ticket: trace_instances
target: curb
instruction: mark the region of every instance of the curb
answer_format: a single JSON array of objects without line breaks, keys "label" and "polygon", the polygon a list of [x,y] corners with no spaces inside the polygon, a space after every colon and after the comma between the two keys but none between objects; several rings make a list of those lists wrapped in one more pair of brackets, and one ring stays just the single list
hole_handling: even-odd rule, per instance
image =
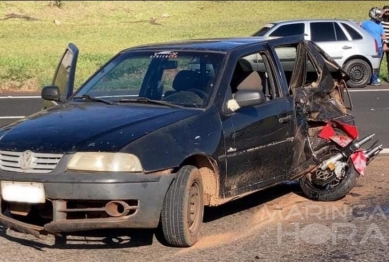
[{"label": "curb", "polygon": [[380,153],[380,155],[383,154],[389,154],[389,148],[384,148]]}]

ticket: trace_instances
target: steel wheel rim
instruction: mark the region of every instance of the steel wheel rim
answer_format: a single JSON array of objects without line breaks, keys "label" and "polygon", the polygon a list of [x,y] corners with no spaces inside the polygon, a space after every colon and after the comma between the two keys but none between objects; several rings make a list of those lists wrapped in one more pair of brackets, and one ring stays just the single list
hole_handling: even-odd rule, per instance
[{"label": "steel wheel rim", "polygon": [[363,66],[359,65],[354,65],[356,66],[351,67],[349,71],[350,80],[354,82],[359,82],[366,78],[366,71]]},{"label": "steel wheel rim", "polygon": [[194,182],[191,187],[189,191],[189,195],[187,213],[187,219],[188,227],[190,232],[195,232],[198,226],[199,222],[199,218],[201,210],[200,204],[201,204],[200,194],[200,190],[198,184]]}]

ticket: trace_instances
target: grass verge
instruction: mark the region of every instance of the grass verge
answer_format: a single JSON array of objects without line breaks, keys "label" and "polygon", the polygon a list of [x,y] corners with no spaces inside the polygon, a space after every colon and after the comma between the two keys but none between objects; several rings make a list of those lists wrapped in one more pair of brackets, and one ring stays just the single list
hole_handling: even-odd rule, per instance
[{"label": "grass verge", "polygon": [[[61,1],[61,7],[51,4],[47,1],[20,2],[16,1],[1,1],[0,9],[0,90],[37,90],[41,86],[50,83],[57,63],[67,43],[72,42],[79,47],[80,53],[76,79],[76,86],[80,85],[83,81],[109,58],[121,50],[139,44],[194,38],[240,36],[251,35],[267,22],[286,19],[311,18],[339,18],[359,20],[366,20],[368,11],[373,5],[381,7],[387,2],[353,1],[207,1],[136,1],[132,2],[120,1]],[[381,67],[381,74],[386,76],[386,61]]]}]

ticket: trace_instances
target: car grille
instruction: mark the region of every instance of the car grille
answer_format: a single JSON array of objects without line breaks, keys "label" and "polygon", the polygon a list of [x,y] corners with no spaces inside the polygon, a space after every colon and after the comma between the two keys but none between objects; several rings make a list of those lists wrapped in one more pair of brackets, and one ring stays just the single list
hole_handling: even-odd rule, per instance
[{"label": "car grille", "polygon": [[63,155],[61,154],[55,154],[35,153],[31,151],[18,152],[4,151],[0,151],[0,170],[15,172],[30,173],[48,173],[55,169],[55,168],[61,159]]}]

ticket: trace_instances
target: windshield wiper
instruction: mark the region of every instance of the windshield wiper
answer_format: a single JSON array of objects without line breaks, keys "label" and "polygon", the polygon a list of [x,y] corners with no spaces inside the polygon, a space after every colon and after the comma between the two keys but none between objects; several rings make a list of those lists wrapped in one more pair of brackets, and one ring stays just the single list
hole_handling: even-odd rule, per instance
[{"label": "windshield wiper", "polygon": [[146,97],[140,97],[136,98],[132,98],[120,99],[119,101],[115,101],[119,103],[127,102],[144,103],[149,103],[153,104],[162,105],[174,108],[184,108],[186,107],[182,106],[170,103],[170,102],[159,100],[153,100]]},{"label": "windshield wiper", "polygon": [[76,98],[83,98],[81,99],[86,100],[100,102],[111,105],[116,104],[113,101],[99,98],[84,94],[80,97],[73,97]]}]

